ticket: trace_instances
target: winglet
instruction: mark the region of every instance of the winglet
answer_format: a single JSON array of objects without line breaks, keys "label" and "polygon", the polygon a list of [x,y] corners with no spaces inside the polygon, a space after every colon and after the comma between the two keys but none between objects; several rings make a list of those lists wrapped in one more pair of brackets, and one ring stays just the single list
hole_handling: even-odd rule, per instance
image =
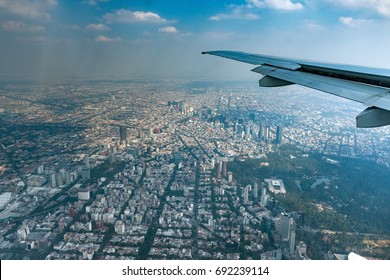
[{"label": "winglet", "polygon": [[357,127],[362,128],[367,128],[378,127],[388,125],[390,125],[390,111],[375,107],[369,107],[359,114],[356,118]]}]

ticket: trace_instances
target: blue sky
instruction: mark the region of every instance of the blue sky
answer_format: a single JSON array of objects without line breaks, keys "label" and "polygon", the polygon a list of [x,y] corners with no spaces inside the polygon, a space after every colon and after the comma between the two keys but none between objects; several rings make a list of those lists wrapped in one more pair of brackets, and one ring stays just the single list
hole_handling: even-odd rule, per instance
[{"label": "blue sky", "polygon": [[33,79],[42,79],[78,77],[97,78],[172,77],[196,77],[214,79],[252,79],[251,66],[199,54],[204,50],[228,49],[291,57],[386,68],[390,68],[390,0],[237,0],[233,1],[159,0],[79,0],[0,0],[0,75],[3,79],[19,77]]}]

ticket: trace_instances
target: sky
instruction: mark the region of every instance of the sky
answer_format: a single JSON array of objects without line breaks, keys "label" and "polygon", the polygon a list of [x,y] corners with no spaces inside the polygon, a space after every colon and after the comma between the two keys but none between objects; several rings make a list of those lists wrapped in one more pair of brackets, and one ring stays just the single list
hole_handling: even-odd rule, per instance
[{"label": "sky", "polygon": [[187,78],[233,80],[250,80],[257,75],[249,72],[252,66],[216,57],[201,55],[202,50],[233,50],[295,58],[306,59],[383,68],[390,68],[390,0],[225,0],[81,0],[0,0],[0,79],[33,79],[42,80],[75,78],[108,79],[157,78]]}]

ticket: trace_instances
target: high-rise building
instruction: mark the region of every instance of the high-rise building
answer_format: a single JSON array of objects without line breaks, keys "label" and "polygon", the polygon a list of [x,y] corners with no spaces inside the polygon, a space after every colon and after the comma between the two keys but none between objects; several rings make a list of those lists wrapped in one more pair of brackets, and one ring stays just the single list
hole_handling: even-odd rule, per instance
[{"label": "high-rise building", "polygon": [[258,194],[258,190],[259,188],[257,183],[255,183],[253,188],[252,189],[252,194],[254,199],[257,200]]},{"label": "high-rise building", "polygon": [[278,125],[276,131],[276,135],[275,144],[279,145],[282,144],[283,130],[282,126]]},{"label": "high-rise building", "polygon": [[216,177],[217,179],[221,179],[222,166],[222,162],[221,160],[217,163],[216,168]]},{"label": "high-rise building", "polygon": [[120,141],[123,142],[127,140],[127,128],[123,126],[120,126]]},{"label": "high-rise building", "polygon": [[50,185],[51,187],[55,187],[57,186],[56,175],[55,173],[54,173],[50,175],[49,178]]},{"label": "high-rise building", "polygon": [[37,174],[41,175],[42,174],[44,173],[44,167],[45,166],[41,165],[37,168]]},{"label": "high-rise building", "polygon": [[261,196],[266,196],[267,192],[266,188],[263,186],[261,188]]},{"label": "high-rise building", "polygon": [[264,137],[266,141],[268,141],[270,137],[270,126],[266,126],[264,130]]},{"label": "high-rise building", "polygon": [[222,176],[225,177],[227,176],[227,164],[226,160],[223,160],[222,165]]},{"label": "high-rise building", "polygon": [[266,207],[268,202],[268,196],[266,195],[262,196],[261,199],[260,206],[262,207]]},{"label": "high-rise building", "polygon": [[264,128],[261,122],[259,125],[258,136],[260,140],[260,141],[264,140]]},{"label": "high-rise building", "polygon": [[249,193],[251,189],[251,185],[247,185],[244,190],[243,199],[244,197],[244,204],[247,204],[249,201]]},{"label": "high-rise building", "polygon": [[212,158],[210,164],[212,169],[213,168],[215,167],[215,162],[214,158]]},{"label": "high-rise building", "polygon": [[81,170],[81,176],[83,180],[87,180],[90,179],[90,168],[84,167]]},{"label": "high-rise building", "polygon": [[250,133],[250,130],[251,132],[250,127],[248,123],[245,127],[245,135],[248,136],[252,133]]},{"label": "high-rise building", "polygon": [[295,251],[295,226],[292,226],[291,228],[289,242],[289,246],[290,254],[293,254]]},{"label": "high-rise building", "polygon": [[57,173],[55,174],[56,182],[56,186],[62,186],[64,182],[64,180],[61,173]]},{"label": "high-rise building", "polygon": [[243,125],[239,124],[237,126],[237,135],[240,137],[244,136],[243,135]]},{"label": "high-rise building", "polygon": [[264,186],[261,186],[261,200],[260,204],[262,207],[266,207],[266,206],[268,202],[267,190],[266,189]]},{"label": "high-rise building", "polygon": [[65,173],[65,184],[71,184],[73,180],[72,179],[71,173],[68,171]]},{"label": "high-rise building", "polygon": [[90,159],[87,155],[84,160],[85,162],[85,166],[88,168],[90,168]]},{"label": "high-rise building", "polygon": [[228,182],[231,183],[233,179],[233,175],[232,172],[228,172],[227,174],[228,178]]},{"label": "high-rise building", "polygon": [[288,214],[284,213],[281,214],[280,229],[280,233],[283,239],[288,240],[290,236],[290,226],[291,228],[290,222],[290,218]]}]

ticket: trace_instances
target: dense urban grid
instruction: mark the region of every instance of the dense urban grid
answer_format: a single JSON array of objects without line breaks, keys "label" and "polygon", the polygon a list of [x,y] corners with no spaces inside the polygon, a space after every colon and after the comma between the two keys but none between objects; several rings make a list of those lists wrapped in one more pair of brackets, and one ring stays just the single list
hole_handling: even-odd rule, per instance
[{"label": "dense urban grid", "polygon": [[389,127],[377,129],[356,129],[354,116],[362,109],[359,104],[295,86],[278,89],[259,89],[248,83],[218,82],[198,82],[183,80],[139,81],[82,81],[56,85],[13,82],[0,84],[0,259],[293,259],[335,259],[354,251],[369,257],[388,258],[390,242],[389,190],[390,134]]}]

